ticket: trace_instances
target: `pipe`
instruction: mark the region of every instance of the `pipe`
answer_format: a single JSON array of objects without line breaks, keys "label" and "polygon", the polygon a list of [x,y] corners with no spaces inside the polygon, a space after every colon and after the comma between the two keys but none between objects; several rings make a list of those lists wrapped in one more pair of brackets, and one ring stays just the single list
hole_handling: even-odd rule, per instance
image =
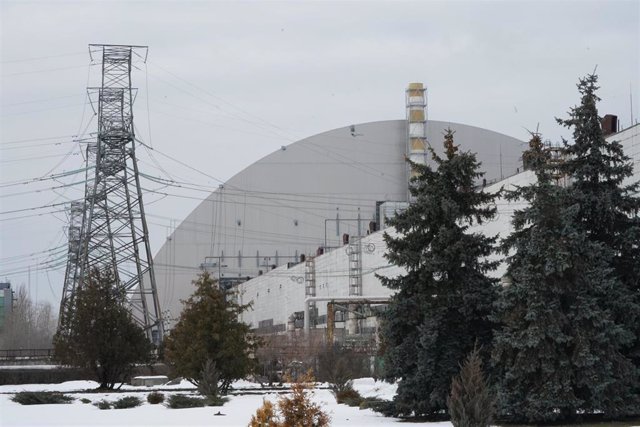
[{"label": "pipe", "polygon": [[304,302],[304,331],[306,335],[310,329],[309,314],[309,302],[321,301],[344,302],[363,302],[382,303],[389,302],[392,296],[323,296],[307,297]]}]

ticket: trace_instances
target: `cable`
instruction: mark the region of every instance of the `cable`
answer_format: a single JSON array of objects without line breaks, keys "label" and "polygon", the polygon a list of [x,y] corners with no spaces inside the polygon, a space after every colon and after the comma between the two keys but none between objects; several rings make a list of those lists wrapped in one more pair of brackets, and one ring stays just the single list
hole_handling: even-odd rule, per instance
[{"label": "cable", "polygon": [[57,247],[40,251],[24,254],[23,254],[0,258],[0,262],[4,262],[11,259],[18,258],[28,258],[38,254],[49,253],[49,252],[58,250],[64,247],[66,247],[66,245],[62,245]]},{"label": "cable", "polygon": [[49,98],[32,100],[28,101],[16,102],[17,103],[0,104],[4,107],[7,107],[19,105],[29,104],[33,103],[46,102],[53,100],[70,98],[79,97],[81,95],[66,95],[62,96],[54,97]]},{"label": "cable", "polygon": [[37,160],[49,158],[57,158],[63,156],[68,158],[68,154],[60,153],[61,154],[49,155],[45,156],[27,157],[5,160],[0,160],[0,163],[9,163],[22,161],[27,160]]},{"label": "cable", "polygon": [[27,139],[8,141],[4,141],[0,142],[0,144],[4,145],[5,144],[19,144],[24,142],[28,142],[39,141],[56,139],[69,138],[73,138],[78,136],[76,135],[65,135],[63,136],[47,137],[37,138]]},{"label": "cable", "polygon": [[[14,213],[24,212],[42,209],[50,207],[55,207],[65,205],[66,205],[70,202],[60,202],[62,203],[57,203],[46,205],[28,208],[19,209],[7,211],[4,211],[0,212],[0,215],[4,215]],[[75,201],[82,201],[80,200],[72,200]]]},{"label": "cable", "polygon": [[10,187],[11,186],[22,185],[49,180],[56,180],[59,178],[70,176],[80,173],[84,172],[87,170],[92,169],[96,166],[92,166],[87,168],[77,169],[61,173],[38,177],[25,180],[21,181],[16,181],[4,183],[0,183],[0,188]]},{"label": "cable", "polygon": [[36,147],[49,146],[53,145],[53,146],[71,143],[72,141],[58,141],[60,142],[55,142],[43,143],[27,145],[25,144],[21,144],[20,146],[12,147],[0,147],[0,150],[3,151],[13,150],[20,149],[27,149]]},{"label": "cable", "polygon": [[[15,76],[29,74],[35,74],[37,73],[48,72],[66,70],[71,69],[82,68],[86,66],[87,65],[82,65],[80,66],[71,66],[56,68],[45,69],[20,72],[10,73],[3,74],[3,77],[11,76]],[[97,64],[89,64],[92,65],[100,65],[96,63]]]},{"label": "cable", "polygon": [[83,181],[79,181],[67,184],[63,184],[59,186],[50,187],[41,189],[27,191],[15,193],[5,194],[0,195],[0,198],[11,197],[23,195],[27,194],[38,193],[45,191],[53,190],[61,188],[64,188],[77,185],[80,184],[84,184],[88,181],[84,180]]},{"label": "cable", "polygon": [[18,59],[0,61],[1,64],[23,62],[41,60],[53,58],[55,58],[71,56],[86,55],[86,52],[82,52],[68,53],[64,54],[52,55],[38,57],[34,57]]}]

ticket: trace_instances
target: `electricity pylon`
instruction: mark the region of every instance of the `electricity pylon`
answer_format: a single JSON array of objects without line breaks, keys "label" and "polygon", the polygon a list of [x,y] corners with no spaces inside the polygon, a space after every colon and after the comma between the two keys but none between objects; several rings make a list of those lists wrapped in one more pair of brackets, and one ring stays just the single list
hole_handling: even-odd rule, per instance
[{"label": "electricity pylon", "polygon": [[149,339],[158,343],[164,335],[162,316],[157,291],[147,225],[145,217],[135,149],[135,137],[133,121],[133,103],[137,92],[131,85],[132,63],[134,59],[146,62],[147,46],[111,45],[101,45],[91,44],[89,48],[92,61],[96,55],[100,55],[102,66],[102,82],[100,87],[87,88],[98,119],[97,142],[87,144],[87,178],[80,231],[80,244],[75,255],[72,254],[71,225],[69,235],[69,255],[61,306],[61,321],[65,309],[72,306],[73,295],[94,268],[113,270],[117,285],[125,289],[134,319],[143,327]]}]

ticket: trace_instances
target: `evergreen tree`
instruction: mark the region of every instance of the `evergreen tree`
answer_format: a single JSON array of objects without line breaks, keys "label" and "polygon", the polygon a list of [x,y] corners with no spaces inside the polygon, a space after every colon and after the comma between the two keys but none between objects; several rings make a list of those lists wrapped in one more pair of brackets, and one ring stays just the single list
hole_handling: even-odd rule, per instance
[{"label": "evergreen tree", "polygon": [[153,348],[142,329],[133,320],[128,304],[124,288],[118,285],[112,271],[93,268],[88,276],[88,280],[76,291],[72,305],[64,317],[65,322],[54,337],[54,358],[64,364],[85,367],[91,370],[100,384],[100,388],[113,389],[116,384],[124,382],[130,375],[136,363],[148,362]]},{"label": "evergreen tree", "polygon": [[238,319],[239,315],[249,307],[249,305],[240,305],[227,298],[227,293],[219,289],[216,282],[207,272],[203,272],[193,283],[196,287],[194,294],[184,302],[184,308],[178,321],[165,340],[165,354],[168,361],[173,364],[178,375],[183,376],[214,399],[218,393],[226,394],[232,381],[243,378],[254,370],[255,362],[253,355],[257,344],[250,334],[249,326]]},{"label": "evergreen tree", "polygon": [[480,190],[474,184],[482,176],[475,155],[468,152],[460,153],[453,141],[453,133],[450,129],[445,132],[444,159],[431,150],[435,166],[410,164],[418,173],[411,181],[410,191],[415,199],[406,210],[388,221],[397,231],[397,236],[384,235],[389,250],[386,257],[392,264],[404,267],[407,273],[393,278],[381,277],[383,284],[396,291],[383,317],[382,334],[385,351],[385,375],[387,380],[400,379],[395,404],[398,415],[435,416],[445,410],[452,377],[458,373],[460,364],[476,343],[489,349],[492,338],[492,323],[487,319],[496,297],[496,281],[485,276],[487,272],[495,268],[495,263],[485,259],[491,252],[496,239],[468,231],[471,225],[481,223],[495,216],[495,207],[488,207],[495,197]]},{"label": "evergreen tree", "polygon": [[490,427],[493,420],[494,402],[484,377],[479,349],[474,348],[461,367],[459,376],[453,378],[451,386],[451,393],[447,401],[451,421],[454,427]]},{"label": "evergreen tree", "polygon": [[590,241],[600,242],[612,258],[611,264],[615,271],[616,283],[605,302],[612,311],[616,322],[624,323],[629,333],[636,337],[623,348],[623,353],[634,360],[636,368],[640,369],[640,200],[638,196],[639,182],[625,185],[624,180],[633,176],[633,165],[617,141],[607,142],[603,134],[597,108],[598,96],[597,75],[592,74],[580,80],[578,86],[582,103],[570,110],[568,120],[557,119],[559,123],[573,130],[573,144],[565,143],[566,161],[562,169],[571,179],[571,195],[578,211],[577,216]]},{"label": "evergreen tree", "polygon": [[536,173],[537,182],[508,193],[506,199],[528,201],[528,207],[515,212],[512,220],[515,231],[503,241],[503,250],[508,256],[508,274],[513,280],[501,293],[496,316],[503,326],[495,332],[494,362],[499,369],[498,402],[502,416],[516,421],[543,422],[574,419],[580,412],[586,414],[602,411],[609,416],[618,416],[632,409],[633,405],[629,398],[629,387],[632,383],[633,365],[619,352],[630,338],[623,327],[614,320],[603,302],[615,285],[615,276],[610,266],[611,254],[602,243],[591,241],[581,226],[578,207],[572,203],[571,191],[557,184],[554,175],[557,171],[550,164],[550,152],[544,149],[540,137],[533,134],[529,150],[525,153],[529,166]]}]

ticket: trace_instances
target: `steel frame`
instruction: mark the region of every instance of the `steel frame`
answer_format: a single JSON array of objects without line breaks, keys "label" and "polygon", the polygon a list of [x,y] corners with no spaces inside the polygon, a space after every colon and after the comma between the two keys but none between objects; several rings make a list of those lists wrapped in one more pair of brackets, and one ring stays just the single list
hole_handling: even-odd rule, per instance
[{"label": "steel frame", "polygon": [[[96,53],[100,53],[102,64],[102,84],[98,88],[87,88],[93,105],[97,105],[98,127],[97,142],[87,144],[87,179],[83,206],[80,244],[72,257],[71,226],[69,236],[69,257],[61,306],[61,313],[72,304],[73,294],[82,284],[92,268],[109,269],[114,272],[117,286],[121,286],[125,289],[134,319],[143,327],[149,339],[155,342],[161,341],[164,334],[163,319],[158,297],[152,257],[135,152],[135,135],[133,123],[133,107],[136,91],[131,85],[132,60],[134,56],[146,62],[147,46],[109,45],[92,45],[89,48],[92,61]],[[76,236],[78,206],[72,219],[73,229]]]}]

